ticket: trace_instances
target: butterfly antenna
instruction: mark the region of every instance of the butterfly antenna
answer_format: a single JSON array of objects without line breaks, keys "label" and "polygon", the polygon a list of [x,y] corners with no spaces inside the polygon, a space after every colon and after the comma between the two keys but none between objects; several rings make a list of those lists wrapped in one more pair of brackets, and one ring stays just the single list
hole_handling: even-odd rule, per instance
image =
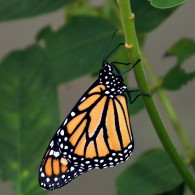
[{"label": "butterfly antenna", "polygon": [[110,53],[104,60],[105,61],[117,50],[120,46],[124,45],[124,43],[121,43],[117,45]]},{"label": "butterfly antenna", "polygon": [[[106,58],[106,54],[108,50],[110,47],[111,43],[113,39],[116,34],[116,31],[117,33],[118,29],[116,29],[113,34],[107,46],[106,51],[103,58],[103,62],[107,60],[106,59],[112,54],[109,54]],[[113,52],[112,51],[112,53],[113,53]]]}]

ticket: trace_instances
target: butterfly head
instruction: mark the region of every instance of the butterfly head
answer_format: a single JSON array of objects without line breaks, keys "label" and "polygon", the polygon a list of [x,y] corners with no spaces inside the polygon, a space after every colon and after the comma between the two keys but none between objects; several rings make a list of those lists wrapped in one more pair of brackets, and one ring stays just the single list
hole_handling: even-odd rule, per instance
[{"label": "butterfly head", "polygon": [[101,84],[105,85],[107,90],[106,89],[105,94],[110,95],[110,97],[114,97],[114,95],[119,95],[123,93],[127,90],[127,88],[123,82],[123,80],[122,76],[113,72],[113,67],[106,61],[105,61],[102,66],[102,68],[99,75],[99,80],[100,84]]}]

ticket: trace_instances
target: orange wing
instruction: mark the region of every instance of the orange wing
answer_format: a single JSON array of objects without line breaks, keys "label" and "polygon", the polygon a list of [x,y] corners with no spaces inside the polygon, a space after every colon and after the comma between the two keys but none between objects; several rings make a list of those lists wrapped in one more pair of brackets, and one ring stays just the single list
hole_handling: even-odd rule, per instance
[{"label": "orange wing", "polygon": [[114,166],[121,162],[125,161],[130,155],[133,149],[133,140],[130,123],[126,98],[124,95],[118,95],[112,98],[103,94],[107,88],[103,85],[95,85],[88,90],[79,101],[62,124],[50,143],[44,156],[40,167],[39,176],[40,186],[48,190],[59,188],[66,184],[79,175],[94,168],[100,168],[100,169]]},{"label": "orange wing", "polygon": [[77,166],[71,163],[72,162],[68,159],[69,158],[64,156],[60,149],[60,148],[55,140],[55,138],[53,138],[53,139],[48,147],[49,148],[45,154],[42,161],[39,172],[39,182],[41,187],[48,190],[53,190],[57,188],[59,188],[66,184],[74,178],[81,174],[82,173],[82,169],[81,169]]},{"label": "orange wing", "polygon": [[100,168],[100,169],[114,166],[121,162],[125,161],[131,154],[133,150],[133,140],[129,117],[126,97],[123,95],[117,95],[111,98],[105,94],[107,88],[103,85],[95,82],[81,98],[60,127],[53,138],[42,161],[39,174],[39,180],[41,187],[42,187],[48,190],[52,190],[63,186],[79,175],[92,169],[96,168]]}]

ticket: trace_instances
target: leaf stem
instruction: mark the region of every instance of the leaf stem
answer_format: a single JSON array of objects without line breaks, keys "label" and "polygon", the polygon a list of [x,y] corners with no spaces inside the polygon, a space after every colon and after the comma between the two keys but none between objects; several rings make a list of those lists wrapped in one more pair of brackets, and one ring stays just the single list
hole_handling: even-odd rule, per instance
[{"label": "leaf stem", "polygon": [[[195,192],[195,181],[193,177],[189,171],[186,165],[183,160],[177,152],[169,136],[155,104],[152,97],[151,98],[145,97],[143,95],[143,100],[146,107],[148,113],[155,129],[164,147],[178,171],[181,175],[183,178],[185,182],[189,187],[194,194]],[[126,48],[128,49],[128,53],[130,60],[132,64],[135,64],[137,60],[141,58],[138,44],[136,34],[134,23],[134,15],[131,10],[130,4],[130,0],[118,0],[119,7],[121,18],[122,24],[124,31],[126,43]],[[138,86],[141,92],[147,94],[151,94],[151,92],[144,73],[143,67],[141,63],[134,68],[134,72],[137,82]]]},{"label": "leaf stem", "polygon": [[[179,138],[187,154],[189,161],[193,161],[193,160],[195,157],[195,153],[193,148],[188,137],[179,120],[177,115],[172,106],[170,101],[165,92],[161,87],[157,88],[156,87],[156,92],[171,122],[178,135]],[[159,81],[157,80],[159,80],[155,75],[150,64],[148,62],[146,58],[142,54],[142,59],[148,73],[152,81],[154,86],[158,85]],[[191,165],[195,168],[193,164]]]}]

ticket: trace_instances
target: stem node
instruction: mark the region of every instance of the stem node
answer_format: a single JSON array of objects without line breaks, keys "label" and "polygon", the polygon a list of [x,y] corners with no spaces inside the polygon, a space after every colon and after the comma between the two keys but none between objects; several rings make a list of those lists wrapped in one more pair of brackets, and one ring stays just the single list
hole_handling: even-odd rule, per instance
[{"label": "stem node", "polygon": [[134,20],[135,18],[135,14],[133,12],[130,16],[130,20]]},{"label": "stem node", "polygon": [[125,43],[125,47],[128,49],[134,48],[133,47],[133,45],[129,45],[128,43]]}]

